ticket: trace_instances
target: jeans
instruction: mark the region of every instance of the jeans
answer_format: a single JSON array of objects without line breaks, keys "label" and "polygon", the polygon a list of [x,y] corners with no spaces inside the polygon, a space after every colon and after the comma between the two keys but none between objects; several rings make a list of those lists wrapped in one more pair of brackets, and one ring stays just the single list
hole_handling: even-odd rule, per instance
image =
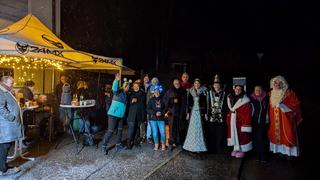
[{"label": "jeans", "polygon": [[0,171],[4,173],[5,172],[6,172],[8,168],[7,165],[7,159],[9,148],[10,150],[11,143],[0,143]]},{"label": "jeans", "polygon": [[104,136],[102,145],[107,146],[108,143],[112,136],[114,131],[115,131],[116,127],[118,127],[117,131],[116,144],[120,144],[121,143],[122,135],[123,119],[108,115],[108,129],[105,135]]},{"label": "jeans", "polygon": [[150,119],[147,123],[147,128],[146,137],[147,139],[151,138],[152,130],[151,126],[151,122]]},{"label": "jeans", "polygon": [[150,123],[153,135],[154,143],[157,144],[159,143],[159,139],[158,136],[160,130],[160,136],[161,142],[162,144],[166,144],[165,126],[165,121],[155,121],[151,120]]},{"label": "jeans", "polygon": [[68,119],[72,117],[71,109],[67,108],[69,109],[65,108],[59,107],[59,118],[60,122],[63,122],[61,123],[65,122],[65,118],[67,120],[66,123],[68,124],[70,120]]}]

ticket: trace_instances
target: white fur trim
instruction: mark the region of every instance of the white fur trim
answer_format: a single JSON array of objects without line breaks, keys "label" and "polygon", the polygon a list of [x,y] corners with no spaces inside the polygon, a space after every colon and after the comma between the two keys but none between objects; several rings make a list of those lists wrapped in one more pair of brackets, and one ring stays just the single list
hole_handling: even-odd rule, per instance
[{"label": "white fur trim", "polygon": [[234,113],[231,113],[230,127],[231,133],[230,132],[231,136],[232,137],[228,138],[228,146],[234,146],[234,150],[239,152],[240,148],[239,142],[237,129],[236,124],[236,109],[237,109],[243,105],[251,101],[250,100],[245,94],[242,99],[241,97],[238,101],[237,101],[233,107],[231,107],[230,99],[229,97],[227,101],[229,109]]},{"label": "white fur trim", "polygon": [[228,145],[230,146],[234,146],[234,150],[240,150],[240,147],[239,142],[237,129],[236,124],[236,113],[232,113],[231,116],[230,128],[231,132],[231,136],[228,140]]},{"label": "white fur trim", "polygon": [[247,152],[251,150],[252,150],[253,147],[252,142],[251,140],[248,144],[241,145],[240,148],[241,146],[241,151],[243,152]]},{"label": "white fur trim", "polygon": [[280,102],[279,107],[281,110],[281,111],[286,112],[291,112],[292,110],[287,106],[283,103],[281,103]]},{"label": "white fur trim", "polygon": [[235,103],[233,107],[231,107],[230,99],[228,96],[227,104],[228,102],[228,106],[230,110],[230,111],[234,112],[234,111],[243,105],[251,101],[250,100],[245,94],[242,98],[238,99],[236,103]]},{"label": "white fur trim", "polygon": [[297,157],[299,154],[299,148],[297,146],[289,147],[282,144],[274,144],[270,142],[270,151],[272,151],[274,153],[279,153],[284,154],[289,156],[293,156]]},{"label": "white fur trim", "polygon": [[244,126],[241,127],[241,132],[252,132],[252,127]]}]

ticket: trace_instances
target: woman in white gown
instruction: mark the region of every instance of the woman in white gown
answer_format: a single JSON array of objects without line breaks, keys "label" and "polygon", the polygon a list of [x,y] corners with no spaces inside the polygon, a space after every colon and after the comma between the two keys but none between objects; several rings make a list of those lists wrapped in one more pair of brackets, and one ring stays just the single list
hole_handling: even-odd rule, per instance
[{"label": "woman in white gown", "polygon": [[190,116],[190,119],[187,135],[184,143],[183,148],[184,149],[191,152],[202,152],[207,151],[203,133],[202,121],[207,118],[207,107],[206,98],[207,92],[205,87],[201,87],[201,83],[199,79],[195,79],[193,87],[189,90],[188,94],[187,109],[188,107],[187,120],[188,120]]}]

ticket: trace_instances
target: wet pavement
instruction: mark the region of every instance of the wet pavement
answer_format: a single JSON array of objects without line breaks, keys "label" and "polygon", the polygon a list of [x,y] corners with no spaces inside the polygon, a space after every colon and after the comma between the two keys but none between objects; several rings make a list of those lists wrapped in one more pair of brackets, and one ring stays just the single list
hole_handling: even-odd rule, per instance
[{"label": "wet pavement", "polygon": [[158,179],[191,179],[204,180],[208,179],[213,180],[213,179],[222,180],[228,180],[237,179],[238,171],[241,163],[240,159],[231,158],[224,154],[217,155],[211,154],[194,154],[184,151],[183,151],[165,165],[160,168],[153,174],[147,180]]},{"label": "wet pavement", "polygon": [[[94,146],[84,147],[79,154],[76,154],[75,147],[75,143],[72,143],[72,136],[67,136],[62,141],[58,149],[54,149],[55,143],[50,143],[46,141],[40,141],[32,145],[30,152],[27,156],[36,157],[36,161],[26,161],[19,158],[9,164],[21,167],[21,172],[11,176],[0,177],[0,179],[47,179],[53,179],[57,180],[62,179],[149,179],[197,179],[195,180],[206,179],[231,180],[237,178],[246,180],[257,179],[261,180],[268,179],[279,179],[283,180],[290,179],[307,179],[303,170],[303,163],[296,162],[292,163],[283,159],[275,158],[269,160],[270,165],[262,165],[258,163],[250,157],[243,160],[230,157],[228,152],[221,154],[209,154],[205,153],[199,154],[189,153],[178,148],[171,152],[158,150],[154,151],[151,144],[142,144],[141,148],[135,147],[131,150],[125,150],[123,149],[118,151],[113,147],[107,156],[102,151]],[[114,145],[114,140],[110,145]]]}]

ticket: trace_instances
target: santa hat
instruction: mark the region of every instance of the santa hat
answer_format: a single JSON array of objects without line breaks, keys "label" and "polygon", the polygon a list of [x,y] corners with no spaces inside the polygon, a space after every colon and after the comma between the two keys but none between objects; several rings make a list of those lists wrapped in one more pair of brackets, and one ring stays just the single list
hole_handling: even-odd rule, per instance
[{"label": "santa hat", "polygon": [[233,80],[233,88],[235,88],[235,86],[243,86],[245,92],[246,90],[246,77],[234,77]]}]

